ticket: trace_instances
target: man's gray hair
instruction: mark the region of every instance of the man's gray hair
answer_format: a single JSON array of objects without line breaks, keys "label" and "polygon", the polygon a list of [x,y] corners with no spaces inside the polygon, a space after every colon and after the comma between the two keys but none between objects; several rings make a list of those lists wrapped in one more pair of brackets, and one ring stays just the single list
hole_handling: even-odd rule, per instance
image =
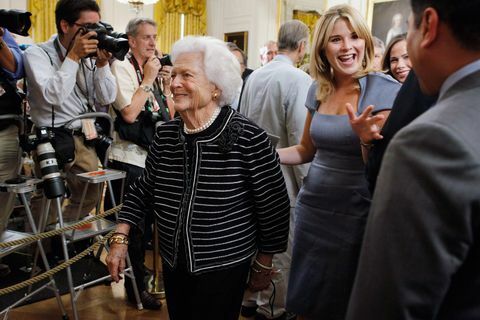
[{"label": "man's gray hair", "polygon": [[156,29],[157,25],[154,20],[147,18],[141,18],[137,17],[130,20],[127,25],[125,33],[129,36],[135,37],[137,35],[138,31],[138,27],[143,24],[149,24],[155,27]]},{"label": "man's gray hair", "polygon": [[243,63],[245,67],[247,66],[247,62],[248,58],[244,51],[238,47],[235,43],[231,42],[226,42],[228,49],[233,52],[233,51],[237,51],[238,52],[242,55]]},{"label": "man's gray hair", "polygon": [[216,38],[204,36],[188,36],[174,43],[171,52],[171,60],[174,65],[179,55],[185,53],[199,53],[203,54],[203,66],[207,79],[214,84],[221,90],[221,94],[219,98],[219,106],[230,105],[234,100],[242,83],[240,68],[240,64],[234,55],[227,47],[226,43]]},{"label": "man's gray hair", "polygon": [[292,51],[298,49],[302,41],[308,41],[309,31],[308,27],[302,22],[298,20],[292,20],[284,23],[281,25],[278,35],[278,49],[283,50]]}]

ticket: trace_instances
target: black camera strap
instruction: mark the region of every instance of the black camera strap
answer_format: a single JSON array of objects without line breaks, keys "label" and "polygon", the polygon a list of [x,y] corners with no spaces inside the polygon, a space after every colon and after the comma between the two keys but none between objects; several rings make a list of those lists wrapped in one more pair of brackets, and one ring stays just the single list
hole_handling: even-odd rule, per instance
[{"label": "black camera strap", "polygon": [[[82,58],[80,61],[80,67],[82,70],[83,77],[85,81],[86,92],[83,92],[83,91],[78,84],[78,82],[75,83],[74,92],[74,93],[81,102],[82,100],[76,90],[76,88],[86,97],[87,101],[87,108],[86,112],[95,112],[95,111],[91,105],[90,100],[90,94],[88,88],[87,78],[86,74],[85,69],[86,68],[90,70],[95,71],[95,66],[91,69],[87,66],[85,66],[85,62]],[[54,46],[58,56],[62,63],[64,62],[65,58],[60,47],[60,44],[58,36],[54,41]],[[52,122],[52,128],[53,126],[53,120]],[[51,62],[53,66],[53,62],[51,61]],[[92,103],[95,104],[95,101]],[[92,73],[92,77],[93,79],[93,75]],[[92,82],[93,84],[93,80],[92,78]],[[95,100],[94,97],[93,100]]]}]

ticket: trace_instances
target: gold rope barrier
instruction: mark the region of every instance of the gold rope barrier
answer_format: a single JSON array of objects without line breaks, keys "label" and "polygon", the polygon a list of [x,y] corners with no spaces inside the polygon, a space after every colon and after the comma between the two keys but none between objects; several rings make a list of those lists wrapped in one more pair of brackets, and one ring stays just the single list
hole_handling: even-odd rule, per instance
[{"label": "gold rope barrier", "polygon": [[0,248],[4,248],[18,245],[22,244],[26,244],[57,235],[64,233],[65,231],[69,231],[96,221],[120,211],[121,205],[115,207],[93,217],[86,220],[81,221],[77,223],[63,228],[57,229],[51,231],[30,236],[17,240],[6,242],[0,243]]},{"label": "gold rope barrier", "polygon": [[[52,276],[56,273],[64,269],[83,258],[91,252],[97,249],[101,244],[105,244],[107,240],[111,237],[115,230],[112,230],[101,240],[97,242],[74,257],[53,268],[46,272],[34,277],[12,286],[0,289],[0,296],[7,294],[34,284]],[[116,208],[110,209],[112,210]]]}]

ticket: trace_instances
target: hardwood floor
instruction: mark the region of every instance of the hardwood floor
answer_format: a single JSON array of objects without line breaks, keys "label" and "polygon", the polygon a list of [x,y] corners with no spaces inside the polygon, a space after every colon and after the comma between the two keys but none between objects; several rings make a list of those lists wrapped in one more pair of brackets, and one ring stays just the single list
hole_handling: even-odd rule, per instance
[{"label": "hardwood floor", "polygon": [[[141,320],[169,320],[168,311],[165,299],[161,300],[163,305],[160,310],[145,310],[139,311],[126,300],[122,281],[117,284],[113,283],[109,286],[104,285],[100,285],[85,289],[79,296],[77,302],[78,313],[81,320]],[[46,300],[16,308],[10,311],[8,319],[15,320],[61,320],[61,313],[54,297]],[[73,316],[70,301],[70,295],[62,295],[62,300],[66,308],[70,320],[73,320]],[[146,251],[146,265],[151,267],[152,263],[152,251]],[[246,319],[240,316],[239,320]]]},{"label": "hardwood floor", "polygon": [[[138,311],[135,306],[129,303],[126,298],[122,281],[117,284],[113,283],[109,286],[101,284],[93,287],[87,288],[78,296],[77,305],[78,312],[80,320],[133,320],[142,319],[147,320],[151,319],[160,320],[169,320],[168,312],[165,299],[161,300],[163,305],[160,310],[146,310]],[[46,300],[13,309],[9,314],[9,319],[16,320],[52,320],[61,319],[61,313],[55,298]],[[62,300],[66,308],[70,320],[74,320],[71,308],[70,295],[62,295]],[[146,265],[151,267],[152,263],[152,251],[146,251]]]},{"label": "hardwood floor", "polygon": [[[160,311],[146,310],[138,311],[135,306],[128,303],[124,295],[123,283],[107,286],[101,285],[86,289],[81,293],[77,301],[78,314],[81,320],[135,320],[144,319],[169,320],[166,301],[162,300],[163,305]],[[9,315],[9,319],[18,320],[46,320],[61,319],[61,313],[55,299],[53,298],[17,308],[11,311]],[[70,295],[63,295],[62,299],[69,315],[69,320],[73,319],[70,303]]]}]

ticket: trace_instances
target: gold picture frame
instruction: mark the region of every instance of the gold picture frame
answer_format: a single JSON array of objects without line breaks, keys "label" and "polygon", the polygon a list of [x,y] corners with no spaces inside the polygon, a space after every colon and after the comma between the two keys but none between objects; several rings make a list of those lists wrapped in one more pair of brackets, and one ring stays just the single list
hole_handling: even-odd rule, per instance
[{"label": "gold picture frame", "polygon": [[230,42],[234,43],[242,50],[243,50],[246,55],[248,55],[248,31],[240,31],[242,32],[238,32],[226,33],[224,35],[224,41],[226,42]]},{"label": "gold picture frame", "polygon": [[368,0],[367,16],[367,20],[373,35],[379,38],[388,46],[388,42],[394,35],[404,33],[408,30],[407,19],[411,11],[409,1],[407,0]]}]

